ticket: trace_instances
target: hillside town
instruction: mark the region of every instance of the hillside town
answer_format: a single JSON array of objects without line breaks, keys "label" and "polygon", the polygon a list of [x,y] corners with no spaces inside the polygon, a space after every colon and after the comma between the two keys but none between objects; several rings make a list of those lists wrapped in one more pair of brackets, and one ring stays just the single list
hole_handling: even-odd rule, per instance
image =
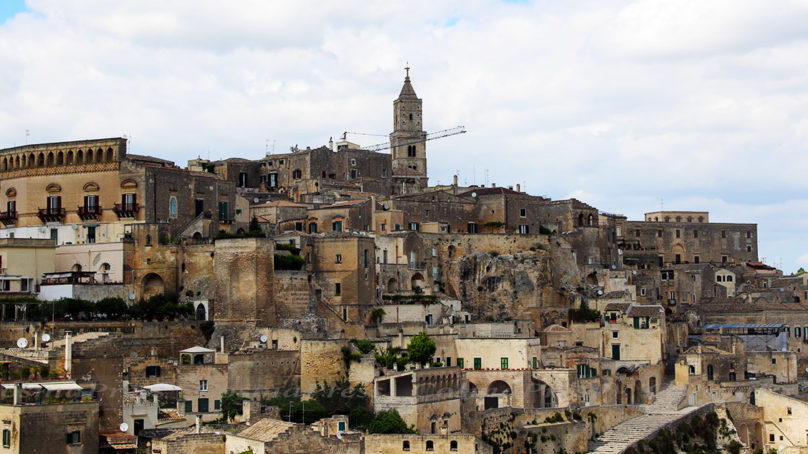
[{"label": "hillside town", "polygon": [[428,135],[423,126],[424,108],[408,72],[393,105],[393,125],[388,144],[365,148],[342,137],[258,159],[193,159],[182,165],[161,157],[128,153],[126,137],[22,145],[0,150],[0,407],[3,453],[144,453],[153,454],[334,453],[343,454],[444,453],[808,453],[808,273],[786,274],[759,259],[757,224],[722,222],[704,211],[653,211],[638,219],[605,212],[578,199],[554,200],[524,192],[520,184],[501,182],[488,185],[430,184],[426,149],[465,131],[462,127]]}]

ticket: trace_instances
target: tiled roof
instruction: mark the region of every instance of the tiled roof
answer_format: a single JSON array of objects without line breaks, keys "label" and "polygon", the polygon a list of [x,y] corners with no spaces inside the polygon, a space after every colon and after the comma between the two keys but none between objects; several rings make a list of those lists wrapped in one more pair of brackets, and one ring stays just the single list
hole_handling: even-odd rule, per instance
[{"label": "tiled roof", "polygon": [[295,426],[295,424],[279,420],[268,418],[264,418],[254,423],[246,429],[236,434],[241,437],[263,442],[268,442],[273,440],[281,434],[286,432],[290,429]]}]

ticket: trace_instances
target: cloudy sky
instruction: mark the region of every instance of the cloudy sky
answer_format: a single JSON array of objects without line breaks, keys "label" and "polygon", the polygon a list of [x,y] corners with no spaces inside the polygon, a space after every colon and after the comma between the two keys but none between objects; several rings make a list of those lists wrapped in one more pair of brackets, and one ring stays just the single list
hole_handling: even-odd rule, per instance
[{"label": "cloudy sky", "polygon": [[[1,0],[0,5],[0,147],[42,142],[121,136],[131,137],[130,151],[184,162],[196,156],[261,158],[268,150],[287,151],[293,145],[318,147],[345,131],[387,135],[392,127],[392,102],[400,89],[407,61],[416,91],[424,101],[425,127],[429,132],[465,124],[469,133],[427,143],[431,183],[446,183],[458,172],[461,183],[521,185],[528,192],[557,199],[576,197],[605,211],[641,219],[643,212],[657,210],[709,210],[713,221],[758,223],[761,258],[789,273],[808,262],[808,2],[783,0],[776,2],[735,0],[559,1],[293,1],[237,0],[225,8],[215,0]],[[365,146],[387,140],[381,137],[355,135],[348,138]]]}]

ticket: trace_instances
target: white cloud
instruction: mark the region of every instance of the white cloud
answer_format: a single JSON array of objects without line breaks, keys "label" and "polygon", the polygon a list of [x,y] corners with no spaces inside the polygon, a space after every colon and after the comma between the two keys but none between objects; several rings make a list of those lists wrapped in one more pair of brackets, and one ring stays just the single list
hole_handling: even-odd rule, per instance
[{"label": "white cloud", "polygon": [[[791,200],[808,192],[808,59],[808,9],[804,2],[784,1],[777,4],[740,0],[706,2],[673,0],[511,3],[485,0],[435,2],[281,1],[243,0],[226,5],[214,0],[174,1],[28,0],[29,13],[19,14],[0,27],[0,147],[24,143],[26,128],[35,142],[132,135],[131,152],[161,156],[181,163],[198,155],[260,157],[274,138],[277,151],[293,146],[318,146],[345,131],[388,133],[392,126],[392,102],[400,89],[405,61],[411,63],[414,88],[424,100],[426,130],[438,130],[464,123],[470,133],[428,143],[431,181],[448,182],[459,170],[461,182],[496,182],[502,185],[522,183],[530,192],[560,198],[572,194],[606,211],[627,213],[636,218],[657,207],[662,196],[667,208],[711,210],[715,219],[760,223],[761,255],[792,264],[805,249],[805,200]],[[358,135],[354,139],[366,145],[379,140]]]}]

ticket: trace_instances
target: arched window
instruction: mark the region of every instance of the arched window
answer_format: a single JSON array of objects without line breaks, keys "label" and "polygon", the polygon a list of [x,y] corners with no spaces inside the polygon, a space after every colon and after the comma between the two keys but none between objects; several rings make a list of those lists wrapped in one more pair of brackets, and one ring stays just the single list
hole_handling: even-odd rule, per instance
[{"label": "arched window", "polygon": [[56,164],[59,165],[63,165],[64,163],[64,153],[61,151],[59,151],[56,158]]},{"label": "arched window", "polygon": [[86,155],[85,163],[92,163],[93,161],[93,151],[92,149],[88,149]]},{"label": "arched window", "polygon": [[410,451],[410,442],[405,440],[404,442],[403,440],[402,450],[405,451]]},{"label": "arched window", "polygon": [[102,162],[103,154],[103,150],[99,148],[96,153],[96,162]]},{"label": "arched window", "polygon": [[434,451],[434,442],[430,440],[426,441],[426,451]]},{"label": "arched window", "polygon": [[54,154],[51,152],[49,152],[47,156],[47,166],[51,166],[54,165]]},{"label": "arched window", "polygon": [[74,161],[74,154],[72,150],[69,150],[66,156],[66,164],[68,165],[72,165]]},{"label": "arched window", "polygon": [[114,158],[113,155],[113,150],[110,148],[108,148],[106,152],[106,159],[104,159],[108,162],[112,162]]},{"label": "arched window", "polygon": [[175,196],[171,196],[169,200],[169,217],[173,218],[177,217],[177,199]]},{"label": "arched window", "polygon": [[298,179],[302,178],[302,171],[299,169],[295,169],[292,174],[293,179]]},{"label": "arched window", "polygon": [[44,167],[45,163],[45,157],[44,153],[39,153],[37,160],[37,167]]},{"label": "arched window", "polygon": [[76,164],[83,164],[84,162],[84,158],[83,151],[79,149],[76,154]]},{"label": "arched window", "polygon": [[454,440],[453,440],[451,441],[450,442],[450,451],[457,451],[458,449],[458,442]]}]

